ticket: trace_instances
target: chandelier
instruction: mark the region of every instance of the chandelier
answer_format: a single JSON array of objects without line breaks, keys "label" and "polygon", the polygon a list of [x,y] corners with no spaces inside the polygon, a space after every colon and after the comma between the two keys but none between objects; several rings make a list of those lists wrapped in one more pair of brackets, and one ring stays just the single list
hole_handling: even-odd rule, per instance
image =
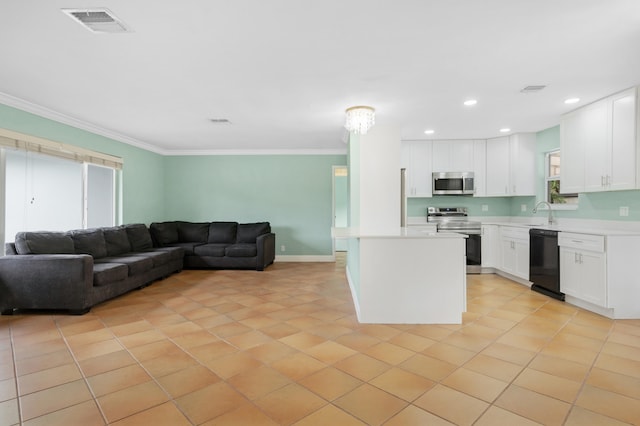
[{"label": "chandelier", "polygon": [[357,134],[366,134],[369,129],[375,124],[375,109],[369,106],[354,106],[346,109],[346,118],[345,127],[349,132],[353,132]]}]

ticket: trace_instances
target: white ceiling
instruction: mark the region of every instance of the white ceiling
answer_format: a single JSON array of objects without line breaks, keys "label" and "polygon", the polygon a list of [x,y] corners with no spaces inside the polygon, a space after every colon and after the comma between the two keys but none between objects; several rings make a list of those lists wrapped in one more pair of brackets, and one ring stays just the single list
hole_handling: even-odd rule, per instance
[{"label": "white ceiling", "polygon": [[[363,103],[377,108],[377,123],[400,126],[403,139],[425,139],[424,129],[435,129],[434,139],[495,138],[503,126],[515,132],[537,131],[556,125],[564,112],[640,83],[640,0],[186,0],[101,0],[1,0],[0,15],[0,102],[87,123],[94,130],[163,153],[212,152],[219,150],[301,150],[335,152],[344,151],[343,134],[344,108]],[[96,6],[108,8],[135,31],[127,34],[93,34],[60,11],[64,8],[83,8]],[[519,91],[527,85],[547,85],[542,92],[527,95]],[[580,105],[566,106],[562,100],[573,95],[581,98]],[[470,97],[479,99],[476,107],[464,107],[461,102]],[[228,118],[230,125],[215,125],[211,118]]]}]

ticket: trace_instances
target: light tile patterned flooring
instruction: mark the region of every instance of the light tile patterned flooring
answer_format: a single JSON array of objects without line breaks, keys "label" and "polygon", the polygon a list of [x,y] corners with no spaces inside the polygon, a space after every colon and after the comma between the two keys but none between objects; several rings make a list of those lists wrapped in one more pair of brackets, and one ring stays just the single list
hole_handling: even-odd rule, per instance
[{"label": "light tile patterned flooring", "polygon": [[334,263],[277,263],[264,271],[187,271],[100,305],[84,316],[33,314],[0,317],[0,425],[8,425],[291,425],[607,425],[640,424],[640,320],[613,321],[535,293],[523,286],[494,275],[468,276],[468,309],[462,325],[365,325],[357,322],[344,271],[344,259]]}]

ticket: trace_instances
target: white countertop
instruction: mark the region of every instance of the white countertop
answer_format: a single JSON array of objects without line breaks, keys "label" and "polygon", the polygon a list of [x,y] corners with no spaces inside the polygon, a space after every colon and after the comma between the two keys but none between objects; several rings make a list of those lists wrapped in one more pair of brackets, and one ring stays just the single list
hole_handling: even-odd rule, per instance
[{"label": "white countertop", "polygon": [[537,229],[552,230],[560,232],[567,232],[585,234],[607,236],[625,236],[623,235],[635,236],[640,235],[640,231],[635,230],[617,229],[608,229],[596,227],[585,227],[577,226],[574,224],[561,224],[563,223],[549,225],[545,223],[537,223],[507,222],[495,222],[491,221],[487,222],[483,221],[482,225],[492,225],[518,227],[531,229],[533,228]]},{"label": "white countertop", "polygon": [[466,238],[466,235],[455,233],[438,233],[431,230],[423,230],[410,227],[401,227],[377,230],[362,231],[358,228],[350,228],[332,228],[332,236],[337,239],[358,238],[418,238],[441,239],[462,238]]}]

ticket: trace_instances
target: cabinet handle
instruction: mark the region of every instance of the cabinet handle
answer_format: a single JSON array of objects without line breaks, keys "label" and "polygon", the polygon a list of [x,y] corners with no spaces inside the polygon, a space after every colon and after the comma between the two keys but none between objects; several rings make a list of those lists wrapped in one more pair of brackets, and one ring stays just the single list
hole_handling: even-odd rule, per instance
[{"label": "cabinet handle", "polygon": [[605,179],[603,175],[601,175],[601,186],[605,186]]}]

